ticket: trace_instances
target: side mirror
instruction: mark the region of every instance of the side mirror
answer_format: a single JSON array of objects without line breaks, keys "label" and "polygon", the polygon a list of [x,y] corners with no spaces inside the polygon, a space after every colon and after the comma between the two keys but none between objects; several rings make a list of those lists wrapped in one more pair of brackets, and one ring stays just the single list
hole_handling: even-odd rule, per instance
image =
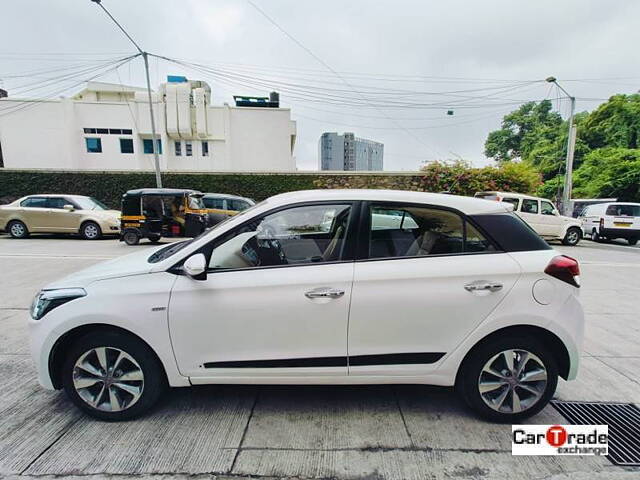
[{"label": "side mirror", "polygon": [[190,257],[184,262],[183,267],[184,272],[190,277],[196,280],[205,280],[207,275],[206,271],[207,271],[206,259],[203,253],[198,253]]},{"label": "side mirror", "polygon": [[75,210],[75,207],[73,205],[69,204],[65,204],[63,207],[64,210],[71,212]]}]

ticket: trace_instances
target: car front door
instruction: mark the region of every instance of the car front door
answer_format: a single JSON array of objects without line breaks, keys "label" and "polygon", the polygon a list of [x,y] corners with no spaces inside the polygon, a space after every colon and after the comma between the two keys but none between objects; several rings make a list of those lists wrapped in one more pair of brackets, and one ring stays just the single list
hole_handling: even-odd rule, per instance
[{"label": "car front door", "polygon": [[[387,204],[370,205],[369,215],[364,215],[363,231],[369,231],[368,246],[359,252],[355,267],[349,324],[349,375],[423,375],[437,369],[438,361],[455,348],[503,299],[515,283],[520,273],[520,267],[508,254],[500,252],[478,229],[456,212],[431,206]],[[385,216],[401,217],[399,221],[393,221]]]},{"label": "car front door", "polygon": [[539,219],[541,232],[540,233],[542,236],[555,237],[561,236],[564,223],[557,210],[550,201],[541,200],[540,203],[541,208],[540,210],[541,214]]},{"label": "car front door", "polygon": [[75,207],[71,201],[62,197],[49,197],[47,200],[47,206],[49,207],[48,224],[48,230],[52,232],[71,233],[78,232],[80,225],[80,220],[82,215],[81,211],[75,210],[71,211],[64,208],[65,205],[71,205]]},{"label": "car front door", "polygon": [[536,231],[539,235],[543,235],[543,231],[544,229],[541,222],[540,208],[539,201],[535,199],[525,199],[527,198],[521,200],[520,209],[517,214]]},{"label": "car front door", "polygon": [[325,377],[344,376],[347,372],[347,326],[353,276],[353,240],[354,205],[347,203],[293,206],[248,220],[228,234],[214,240],[203,252],[208,258],[209,269],[206,280],[198,281],[184,275],[178,276],[172,290],[169,308],[169,321],[172,343],[180,371],[195,383],[219,382],[222,377],[228,379],[254,377],[267,382],[269,378],[294,377]]}]

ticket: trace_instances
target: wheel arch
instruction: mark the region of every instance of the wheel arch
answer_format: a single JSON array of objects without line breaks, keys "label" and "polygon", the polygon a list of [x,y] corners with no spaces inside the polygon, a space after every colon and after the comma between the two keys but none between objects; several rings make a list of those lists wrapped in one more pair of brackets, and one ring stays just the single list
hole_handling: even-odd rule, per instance
[{"label": "wheel arch", "polygon": [[102,232],[103,228],[101,224],[98,220],[90,217],[86,217],[81,219],[80,224],[78,229],[78,233],[82,233],[82,230],[87,223],[93,223],[97,225],[100,229]]},{"label": "wheel arch", "polygon": [[459,383],[461,373],[465,364],[474,352],[483,345],[498,337],[514,336],[526,338],[534,338],[538,341],[551,352],[555,359],[558,367],[558,372],[561,377],[566,380],[569,375],[571,364],[569,352],[560,338],[552,332],[542,327],[531,325],[515,325],[513,326],[505,327],[490,333],[481,339],[467,352],[459,366],[456,376],[456,384]]},{"label": "wheel arch", "polygon": [[86,324],[74,328],[66,333],[56,340],[49,354],[48,365],[49,374],[52,384],[55,389],[62,389],[62,367],[65,358],[65,354],[69,349],[73,343],[83,336],[90,333],[97,332],[114,332],[130,336],[138,340],[147,346],[151,350],[162,367],[162,373],[167,380],[168,378],[164,364],[157,353],[151,345],[136,334],[124,328],[106,324]]}]

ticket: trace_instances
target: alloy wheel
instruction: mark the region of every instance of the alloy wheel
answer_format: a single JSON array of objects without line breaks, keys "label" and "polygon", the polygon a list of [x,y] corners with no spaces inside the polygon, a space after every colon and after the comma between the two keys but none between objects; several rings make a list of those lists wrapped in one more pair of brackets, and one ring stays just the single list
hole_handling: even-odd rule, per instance
[{"label": "alloy wheel", "polygon": [[579,235],[577,231],[575,230],[569,230],[569,232],[567,234],[567,242],[571,244],[577,243],[579,239]]},{"label": "alloy wheel", "polygon": [[547,371],[543,362],[533,353],[520,349],[504,350],[492,357],[484,366],[478,379],[478,387],[482,400],[492,409],[501,413],[516,414],[524,411],[535,405],[544,394],[547,384]]},{"label": "alloy wheel", "polygon": [[82,354],[76,362],[73,371],[73,385],[77,394],[85,403],[98,410],[109,412],[117,412],[125,410],[131,407],[141,398],[144,387],[144,374],[136,360],[124,351],[114,347],[96,347]]},{"label": "alloy wheel", "polygon": [[25,228],[23,224],[19,223],[13,223],[10,230],[11,234],[16,237],[22,237],[25,233]]},{"label": "alloy wheel", "polygon": [[95,224],[89,223],[84,227],[83,231],[86,238],[91,239],[97,238],[99,234],[98,228]]}]

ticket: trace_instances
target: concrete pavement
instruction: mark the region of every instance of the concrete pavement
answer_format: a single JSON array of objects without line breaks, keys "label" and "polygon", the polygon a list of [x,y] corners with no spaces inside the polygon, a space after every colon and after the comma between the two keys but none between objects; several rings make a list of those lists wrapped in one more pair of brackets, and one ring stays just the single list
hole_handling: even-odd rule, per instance
[{"label": "concrete pavement", "polygon": [[[24,319],[33,294],[47,282],[105,259],[131,252],[133,248],[113,240],[89,241],[54,237],[13,240],[0,235],[0,269],[4,273],[0,292],[0,476],[24,480],[64,475],[100,479],[115,475],[124,478],[280,478],[284,477],[334,479],[548,478],[563,479],[605,478],[622,479],[640,478],[640,469],[623,469],[596,457],[512,457],[510,451],[510,426],[490,424],[474,418],[449,389],[419,386],[306,387],[218,386],[177,389],[151,414],[134,422],[112,424],[94,421],[79,413],[60,392],[45,392],[37,384],[28,349]],[[581,261],[584,304],[588,319],[584,357],[577,382],[560,382],[556,397],[567,400],[622,401],[640,403],[640,323],[637,313],[640,308],[640,248],[584,241],[577,247],[556,247]],[[553,408],[548,407],[529,423],[566,423]]]}]

